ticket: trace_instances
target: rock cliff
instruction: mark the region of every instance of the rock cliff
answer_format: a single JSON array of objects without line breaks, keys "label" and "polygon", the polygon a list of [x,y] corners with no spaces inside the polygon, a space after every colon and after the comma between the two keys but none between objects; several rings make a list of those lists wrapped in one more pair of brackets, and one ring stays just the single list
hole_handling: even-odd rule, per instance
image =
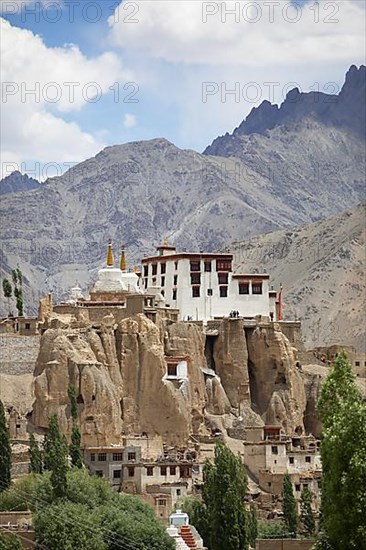
[{"label": "rock cliff", "polygon": [[[121,435],[146,432],[151,436],[160,436],[169,445],[185,445],[191,435],[198,436],[208,435],[219,426],[227,428],[265,423],[280,424],[291,434],[299,425],[303,428],[306,399],[302,376],[296,364],[296,353],[278,325],[266,323],[248,331],[240,319],[222,319],[216,334],[211,336],[210,353],[205,352],[208,337],[198,324],[163,320],[156,324],[141,314],[116,323],[112,314],[104,316],[101,325],[93,325],[82,318],[78,320],[70,316],[52,316],[47,320],[34,373],[34,387],[33,422],[37,428],[47,428],[49,414],[58,414],[63,431],[69,435],[71,430],[70,407],[68,388],[72,385],[76,386],[79,418],[83,445],[102,445],[120,442]],[[183,359],[187,360],[187,372],[185,376],[167,377],[167,362],[170,358],[176,360]]]}]

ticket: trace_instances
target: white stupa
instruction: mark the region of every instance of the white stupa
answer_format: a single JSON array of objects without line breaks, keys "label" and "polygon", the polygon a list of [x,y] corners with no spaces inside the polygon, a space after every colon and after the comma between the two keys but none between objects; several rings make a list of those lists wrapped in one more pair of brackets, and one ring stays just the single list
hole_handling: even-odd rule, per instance
[{"label": "white stupa", "polygon": [[126,268],[125,250],[123,246],[121,252],[120,264],[119,268],[114,267],[114,259],[112,245],[110,240],[108,248],[106,267],[101,268],[98,272],[98,279],[94,285],[93,292],[120,292],[124,293],[128,292],[135,293],[140,293],[142,292],[139,286],[139,278],[137,274],[133,272],[128,272]]}]

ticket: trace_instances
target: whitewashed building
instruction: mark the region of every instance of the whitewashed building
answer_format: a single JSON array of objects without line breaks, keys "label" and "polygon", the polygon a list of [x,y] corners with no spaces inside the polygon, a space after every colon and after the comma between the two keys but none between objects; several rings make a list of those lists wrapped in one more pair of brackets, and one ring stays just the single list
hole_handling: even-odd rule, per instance
[{"label": "whitewashed building", "polygon": [[188,319],[205,321],[217,317],[227,316],[233,311],[238,311],[240,316],[253,317],[260,315],[271,317],[275,315],[276,292],[269,289],[269,274],[236,274],[232,272],[233,255],[229,254],[203,253],[178,253],[175,247],[165,244],[157,248],[157,255],[142,259],[143,271],[143,285],[146,292],[151,293],[159,291],[163,295],[166,306],[180,310],[180,318],[184,320]]}]

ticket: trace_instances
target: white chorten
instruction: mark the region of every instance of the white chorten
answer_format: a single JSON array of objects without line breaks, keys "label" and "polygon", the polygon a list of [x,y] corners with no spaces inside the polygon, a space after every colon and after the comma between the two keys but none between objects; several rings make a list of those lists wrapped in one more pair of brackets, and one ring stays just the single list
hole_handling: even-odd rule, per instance
[{"label": "white chorten", "polygon": [[136,273],[128,272],[126,268],[125,252],[124,247],[122,247],[120,264],[119,268],[114,267],[114,260],[111,240],[108,245],[108,249],[106,267],[104,267],[98,271],[98,279],[95,284],[93,290],[95,292],[122,292],[141,293],[141,289],[139,287],[139,278]]}]

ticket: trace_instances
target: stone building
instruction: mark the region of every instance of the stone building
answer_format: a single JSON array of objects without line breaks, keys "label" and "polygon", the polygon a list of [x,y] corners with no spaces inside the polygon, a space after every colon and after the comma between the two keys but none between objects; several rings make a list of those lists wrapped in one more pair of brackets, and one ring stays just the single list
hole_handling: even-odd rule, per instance
[{"label": "stone building", "polygon": [[[91,473],[108,480],[115,491],[142,495],[145,501],[153,506],[159,519],[167,520],[177,501],[192,491],[193,484],[200,479],[201,469],[196,451],[188,449],[161,448],[159,452],[146,434],[135,438],[124,438],[124,445],[118,446],[88,447],[84,449],[84,461]],[[149,443],[152,443],[152,448],[148,451]]]}]

